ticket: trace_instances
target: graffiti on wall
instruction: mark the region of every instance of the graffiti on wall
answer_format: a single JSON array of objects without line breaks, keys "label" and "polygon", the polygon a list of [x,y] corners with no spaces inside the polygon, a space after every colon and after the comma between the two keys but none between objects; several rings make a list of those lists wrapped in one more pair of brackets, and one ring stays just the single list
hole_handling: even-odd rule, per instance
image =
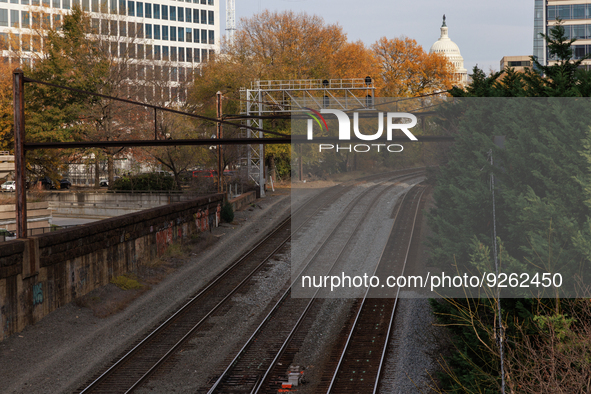
[{"label": "graffiti on wall", "polygon": [[43,290],[42,283],[38,283],[34,285],[33,286],[33,305],[43,304]]},{"label": "graffiti on wall", "polygon": [[170,222],[169,227],[168,227],[157,232],[156,235],[157,252],[158,256],[162,255],[166,250],[169,245],[172,244],[173,238],[173,222]]}]

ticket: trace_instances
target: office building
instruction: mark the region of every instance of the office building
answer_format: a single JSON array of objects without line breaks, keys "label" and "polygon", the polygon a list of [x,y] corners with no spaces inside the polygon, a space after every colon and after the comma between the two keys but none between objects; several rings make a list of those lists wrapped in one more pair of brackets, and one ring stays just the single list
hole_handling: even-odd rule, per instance
[{"label": "office building", "polygon": [[[539,33],[543,33],[548,34],[549,30],[557,23],[557,18],[562,20],[566,36],[577,40],[573,45],[573,53],[575,59],[579,59],[587,54],[591,54],[591,2],[587,2],[579,0],[535,0],[534,21],[534,37],[533,54],[542,65],[550,65],[556,59],[552,59],[549,54],[546,41],[541,37]],[[584,60],[584,67],[588,69],[591,64],[590,60]]]},{"label": "office building", "polygon": [[171,101],[184,101],[185,91],[179,89],[178,96],[172,92],[191,72],[220,49],[220,23],[219,0],[194,0],[190,1],[156,0],[147,1],[124,0],[0,0],[0,36],[6,40],[10,37],[11,46],[17,41],[24,61],[28,61],[27,53],[38,50],[40,37],[33,32],[36,26],[45,27],[59,23],[63,14],[69,12],[73,6],[78,5],[91,16],[92,29],[103,38],[110,41],[110,56],[133,59],[134,64],[144,73],[144,68],[166,69],[168,73],[159,73],[155,75],[168,75],[171,85]]}]

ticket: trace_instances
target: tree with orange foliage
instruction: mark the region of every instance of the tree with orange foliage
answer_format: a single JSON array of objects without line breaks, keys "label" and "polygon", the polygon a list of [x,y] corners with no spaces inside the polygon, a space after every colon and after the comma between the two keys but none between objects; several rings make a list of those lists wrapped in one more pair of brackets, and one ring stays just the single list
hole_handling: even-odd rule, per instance
[{"label": "tree with orange foliage", "polygon": [[413,39],[406,37],[389,39],[383,36],[371,47],[380,71],[376,83],[380,89],[381,97],[411,97],[449,89],[453,86],[453,66],[444,55],[425,52],[421,46]]},{"label": "tree with orange foliage", "polygon": [[0,61],[0,151],[12,151],[14,146],[13,129],[13,103],[12,80],[12,73],[8,64]]}]

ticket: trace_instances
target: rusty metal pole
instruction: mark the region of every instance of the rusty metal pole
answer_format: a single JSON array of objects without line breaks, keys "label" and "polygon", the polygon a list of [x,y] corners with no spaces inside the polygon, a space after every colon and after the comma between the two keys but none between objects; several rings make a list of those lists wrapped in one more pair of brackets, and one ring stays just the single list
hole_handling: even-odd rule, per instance
[{"label": "rusty metal pole", "polygon": [[25,133],[24,110],[24,74],[22,70],[18,68],[13,71],[13,97],[14,119],[14,143],[15,165],[16,195],[16,218],[17,238],[27,238],[26,192],[25,161],[25,154],[24,145]]},{"label": "rusty metal pole", "polygon": [[[218,160],[218,193],[223,193],[222,182],[223,177],[222,154],[222,146],[218,144],[217,148]],[[216,106],[217,118],[220,122],[222,119],[222,92],[219,90],[216,94]],[[222,138],[222,124],[219,122],[217,122],[217,127],[216,134],[218,140]]]}]

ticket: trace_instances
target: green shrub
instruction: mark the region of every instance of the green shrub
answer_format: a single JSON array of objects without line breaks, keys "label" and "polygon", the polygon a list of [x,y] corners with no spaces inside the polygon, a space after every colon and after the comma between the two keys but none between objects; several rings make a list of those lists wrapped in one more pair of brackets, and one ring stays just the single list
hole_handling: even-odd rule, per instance
[{"label": "green shrub", "polygon": [[221,210],[221,219],[226,222],[229,223],[233,222],[234,218],[234,214],[232,205],[228,202],[226,202],[223,206]]},{"label": "green shrub", "polygon": [[139,190],[137,191],[150,190],[174,190],[176,185],[173,177],[165,174],[151,173],[141,174],[133,176],[122,177],[116,180],[115,181],[112,188],[114,190],[122,191]]}]

